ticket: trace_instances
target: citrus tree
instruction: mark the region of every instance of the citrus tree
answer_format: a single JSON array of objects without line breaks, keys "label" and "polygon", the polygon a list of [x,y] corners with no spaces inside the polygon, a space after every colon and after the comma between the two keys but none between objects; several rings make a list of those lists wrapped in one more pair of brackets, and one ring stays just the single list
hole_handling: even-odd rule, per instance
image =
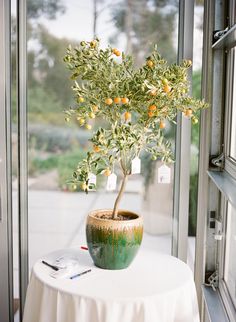
[{"label": "citrus tree", "polygon": [[123,175],[122,182],[113,209],[113,219],[117,218],[120,200],[123,194],[128,177],[132,174],[132,161],[138,157],[142,151],[146,151],[152,155],[152,159],[160,159],[166,163],[173,162],[171,144],[164,137],[164,130],[167,122],[174,122],[178,111],[183,112],[186,117],[191,118],[193,123],[197,123],[196,111],[206,106],[204,102],[193,98],[188,95],[189,83],[187,76],[187,70],[191,65],[191,61],[186,60],[180,65],[173,64],[169,65],[159,54],[156,46],[141,68],[135,70],[131,57],[114,48],[109,47],[105,49],[100,48],[98,39],[89,42],[82,41],[78,47],[72,48],[70,45],[64,59],[72,73],[70,78],[75,81],[72,87],[76,104],[65,111],[66,115],[65,119],[68,123],[72,117],[76,118],[81,127],[91,130],[91,120],[97,117],[101,117],[107,121],[107,127],[97,129],[90,138],[94,149],[87,153],[87,157],[80,162],[74,172],[71,182],[75,186],[79,184],[82,189],[87,192],[94,187],[94,183],[90,183],[89,177],[92,173],[96,175],[103,174],[108,177],[113,173],[115,164],[119,164]]}]

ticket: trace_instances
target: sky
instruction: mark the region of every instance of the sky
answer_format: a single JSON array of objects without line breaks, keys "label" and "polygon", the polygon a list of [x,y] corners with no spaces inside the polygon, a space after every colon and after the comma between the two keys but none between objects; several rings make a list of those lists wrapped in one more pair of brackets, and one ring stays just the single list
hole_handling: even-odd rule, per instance
[{"label": "sky", "polygon": [[[43,18],[39,20],[47,26],[50,32],[60,38],[65,37],[70,39],[79,40],[89,40],[93,39],[93,0],[68,0],[64,2],[66,6],[66,10],[65,14],[59,15],[56,20],[48,20]],[[109,5],[101,4],[99,7],[102,11],[98,18],[98,33],[99,37],[105,46],[109,41],[109,37],[112,37],[114,32],[115,32],[115,28],[112,22],[109,8],[110,9]],[[115,4],[119,1],[117,0],[113,0],[109,2]],[[106,3],[109,3],[107,0]]]},{"label": "sky", "polygon": [[[49,20],[43,17],[37,20],[39,22],[46,26],[49,32],[59,38],[63,38],[64,37],[73,40],[91,40],[93,37],[93,0],[63,0],[66,7],[66,12],[57,16],[56,20]],[[116,29],[112,21],[110,10],[111,6],[120,2],[120,0],[101,0],[104,4],[101,5],[102,11],[98,18],[98,33],[102,46],[108,46],[111,37],[115,42],[121,51],[125,49],[126,41],[124,35],[120,35],[119,38],[114,38]],[[199,25],[201,24],[203,13],[203,7],[196,7],[194,21],[194,39],[193,62],[193,69],[197,70],[201,68],[202,50],[202,34],[199,30]],[[173,36],[173,42],[177,46],[176,39],[177,41],[177,18],[176,20],[176,32]],[[15,16],[16,8],[15,0],[13,0],[12,3],[12,12]],[[33,44],[33,46],[37,46],[37,44]]]},{"label": "sky", "polygon": [[[50,33],[60,38],[65,37],[73,40],[91,40],[93,37],[93,32],[92,28],[93,24],[93,0],[68,0],[64,2],[66,6],[66,10],[65,14],[60,15],[54,20],[48,20],[44,18],[40,18],[40,22],[47,26]],[[115,31],[116,29],[112,21],[110,10],[111,4],[116,4],[120,0],[111,0],[109,6],[109,1],[104,1],[99,7],[104,9],[102,11],[98,18],[98,33],[102,46],[109,44],[109,40],[112,36],[114,40]],[[201,58],[202,54],[201,50],[202,44],[202,35],[198,27],[201,23],[202,19],[203,9],[198,7],[195,9],[194,30],[194,50],[193,69],[197,69],[201,68]],[[121,35],[115,41],[120,50],[125,50],[125,37]],[[173,38],[174,43],[178,37],[176,33]],[[177,18],[176,20],[176,31],[177,29]]]}]

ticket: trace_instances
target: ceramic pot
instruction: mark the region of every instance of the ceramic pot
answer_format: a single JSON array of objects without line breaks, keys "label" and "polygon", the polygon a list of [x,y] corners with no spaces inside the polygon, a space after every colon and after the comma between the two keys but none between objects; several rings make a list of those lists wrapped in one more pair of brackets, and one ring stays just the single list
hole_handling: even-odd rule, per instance
[{"label": "ceramic pot", "polygon": [[143,219],[138,214],[120,209],[119,214],[129,218],[128,220],[116,220],[100,218],[106,214],[112,214],[112,209],[103,209],[90,212],[87,218],[86,231],[87,243],[89,251],[95,265],[101,268],[114,270],[119,269],[123,269],[129,266],[137,253],[141,243],[143,234]]}]

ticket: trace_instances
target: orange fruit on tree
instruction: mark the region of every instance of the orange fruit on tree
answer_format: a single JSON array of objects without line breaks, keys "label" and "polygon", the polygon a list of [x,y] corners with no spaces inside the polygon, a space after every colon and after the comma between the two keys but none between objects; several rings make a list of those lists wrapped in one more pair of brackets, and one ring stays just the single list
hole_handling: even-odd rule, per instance
[{"label": "orange fruit on tree", "polygon": [[98,106],[97,105],[93,105],[92,108],[92,109],[94,113],[98,112]]},{"label": "orange fruit on tree", "polygon": [[93,119],[95,118],[95,114],[92,112],[90,112],[89,115],[90,118]]},{"label": "orange fruit on tree", "polygon": [[124,113],[124,115],[125,121],[129,121],[131,118],[131,113],[127,111]]},{"label": "orange fruit on tree", "polygon": [[192,122],[193,124],[197,124],[198,123],[198,119],[196,117],[192,117]]},{"label": "orange fruit on tree", "polygon": [[148,61],[147,59],[146,65],[151,68],[155,65],[154,64],[153,61],[149,59]]},{"label": "orange fruit on tree", "polygon": [[108,168],[104,170],[104,175],[107,176],[107,177],[111,175],[111,170]]},{"label": "orange fruit on tree", "polygon": [[111,98],[106,98],[105,100],[105,104],[110,105],[114,102],[113,101]]},{"label": "orange fruit on tree", "polygon": [[148,114],[149,118],[153,117],[154,115],[153,111],[149,111]]},{"label": "orange fruit on tree", "polygon": [[85,124],[85,119],[81,118],[79,119],[79,123],[81,126]]},{"label": "orange fruit on tree", "polygon": [[192,66],[192,61],[190,60],[186,60],[186,62],[189,67]]},{"label": "orange fruit on tree", "polygon": [[77,189],[77,185],[76,184],[72,184],[72,190],[76,190]]},{"label": "orange fruit on tree", "polygon": [[152,105],[150,106],[149,106],[148,110],[151,111],[156,111],[157,109],[156,105]]},{"label": "orange fruit on tree", "polygon": [[150,92],[150,95],[155,96],[157,95],[157,90],[156,89],[152,89]]},{"label": "orange fruit on tree", "polygon": [[127,97],[123,97],[122,99],[121,97],[121,101],[123,104],[127,104],[129,101],[129,99]]},{"label": "orange fruit on tree", "polygon": [[165,77],[162,81],[163,85],[168,85],[168,81]]},{"label": "orange fruit on tree", "polygon": [[192,116],[193,112],[191,108],[190,107],[189,109],[185,110],[185,114],[184,112],[185,116],[190,117]]},{"label": "orange fruit on tree", "polygon": [[87,130],[91,130],[92,126],[90,124],[86,124],[85,127]]},{"label": "orange fruit on tree", "polygon": [[81,97],[78,97],[77,101],[81,103],[85,102],[84,101],[84,98],[80,96]]},{"label": "orange fruit on tree", "polygon": [[120,56],[121,54],[121,52],[117,49],[115,47],[112,51],[114,55],[115,54],[116,56]]},{"label": "orange fruit on tree", "polygon": [[164,121],[160,121],[159,127],[161,128],[159,129],[164,129],[166,125]]},{"label": "orange fruit on tree", "polygon": [[119,97],[115,97],[114,99],[114,103],[119,104],[121,102],[121,98]]},{"label": "orange fruit on tree", "polygon": [[169,93],[171,91],[171,87],[167,84],[165,86],[164,84],[163,90],[165,93]]},{"label": "orange fruit on tree", "polygon": [[100,147],[95,145],[93,147],[94,152],[98,152],[97,153],[100,151]]},{"label": "orange fruit on tree", "polygon": [[80,188],[84,191],[88,189],[88,187],[86,183],[84,181],[82,184],[81,182]]},{"label": "orange fruit on tree", "polygon": [[94,40],[90,42],[90,46],[91,48],[95,48],[97,44],[97,42],[98,41]]}]

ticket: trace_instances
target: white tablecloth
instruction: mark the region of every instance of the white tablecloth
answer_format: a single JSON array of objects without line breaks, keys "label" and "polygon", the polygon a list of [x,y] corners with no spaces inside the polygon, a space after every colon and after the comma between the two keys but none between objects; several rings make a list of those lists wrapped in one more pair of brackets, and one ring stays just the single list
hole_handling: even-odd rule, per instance
[{"label": "white tablecloth", "polygon": [[[104,270],[94,267],[87,251],[79,250],[69,250],[77,253],[80,261],[83,265],[92,267],[92,272],[71,280],[67,279],[60,280],[50,277],[51,268],[44,265],[39,261],[34,266],[28,288],[25,306],[23,322],[199,322],[199,317],[195,287],[191,270],[186,264],[171,256],[145,250],[140,251],[134,261],[128,269],[116,271]],[[66,251],[64,250],[53,254],[55,258]]]}]

